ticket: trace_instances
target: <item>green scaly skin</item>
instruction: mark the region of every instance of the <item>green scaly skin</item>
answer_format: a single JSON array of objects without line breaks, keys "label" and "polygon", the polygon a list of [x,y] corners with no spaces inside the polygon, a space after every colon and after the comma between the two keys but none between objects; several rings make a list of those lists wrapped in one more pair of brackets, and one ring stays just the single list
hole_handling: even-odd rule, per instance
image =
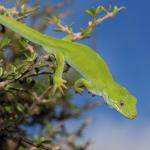
[{"label": "green scaly skin", "polygon": [[43,47],[49,54],[53,53],[55,55],[57,64],[57,68],[55,72],[54,79],[54,86],[52,92],[54,94],[58,88],[63,93],[63,88],[67,88],[65,85],[66,81],[62,79],[62,74],[65,61],[81,74],[82,78],[76,81],[74,87],[77,92],[81,92],[84,90],[80,87],[85,87],[92,93],[99,96],[102,96],[108,105],[115,109],[126,117],[130,119],[134,119],[137,115],[136,108],[136,98],[123,87],[116,82],[114,80],[107,65],[103,59],[92,49],[82,44],[75,42],[68,41],[60,39],[45,35],[12,18],[0,14],[0,23],[30,41]]}]

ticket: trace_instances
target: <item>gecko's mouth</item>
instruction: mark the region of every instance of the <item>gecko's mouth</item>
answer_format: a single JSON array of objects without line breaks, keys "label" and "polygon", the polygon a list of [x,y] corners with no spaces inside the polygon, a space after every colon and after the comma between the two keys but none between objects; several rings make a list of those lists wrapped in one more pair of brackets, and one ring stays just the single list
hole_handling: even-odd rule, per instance
[{"label": "gecko's mouth", "polygon": [[132,112],[133,113],[127,112],[120,111],[122,110],[120,109],[119,108],[115,103],[112,107],[113,109],[120,113],[126,118],[132,120],[136,118],[137,116],[137,112],[134,113]]},{"label": "gecko's mouth", "polygon": [[135,115],[129,116],[124,115],[125,118],[132,120],[136,118],[137,117],[136,113]]},{"label": "gecko's mouth", "polygon": [[131,119],[132,120],[136,118],[137,116],[137,114],[133,114],[131,115],[127,115],[129,116],[124,115],[127,119]]},{"label": "gecko's mouth", "polygon": [[132,114],[130,113],[126,113],[128,114],[121,112],[123,111],[120,111],[116,110],[119,112],[126,118],[132,120],[136,118],[137,117],[137,113]]}]

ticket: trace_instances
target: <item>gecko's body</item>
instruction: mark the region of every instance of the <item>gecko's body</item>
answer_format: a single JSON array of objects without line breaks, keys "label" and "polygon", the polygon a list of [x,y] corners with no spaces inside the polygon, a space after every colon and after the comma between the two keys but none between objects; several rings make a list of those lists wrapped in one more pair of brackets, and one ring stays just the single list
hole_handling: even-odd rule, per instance
[{"label": "gecko's body", "polygon": [[82,44],[74,42],[66,41],[56,38],[45,35],[29,27],[24,24],[17,21],[11,18],[7,17],[3,15],[0,15],[0,24],[1,24],[7,27],[30,41],[43,47],[43,49],[47,51],[48,53],[52,53],[55,54],[57,63],[57,69],[54,76],[54,87],[53,91],[55,92],[58,87],[61,91],[63,89],[60,87],[65,87],[64,83],[66,82],[61,78],[64,64],[64,60],[65,61],[77,71],[81,74],[83,78],[76,81],[75,85],[75,89],[79,92],[83,91],[82,90],[81,86],[85,86],[90,92],[96,95],[103,96],[103,97],[107,103],[125,116],[130,119],[132,119],[136,117],[136,98],[129,93],[125,88],[121,86],[116,82],[114,81],[112,76],[107,65],[103,59],[96,52],[90,48]]}]

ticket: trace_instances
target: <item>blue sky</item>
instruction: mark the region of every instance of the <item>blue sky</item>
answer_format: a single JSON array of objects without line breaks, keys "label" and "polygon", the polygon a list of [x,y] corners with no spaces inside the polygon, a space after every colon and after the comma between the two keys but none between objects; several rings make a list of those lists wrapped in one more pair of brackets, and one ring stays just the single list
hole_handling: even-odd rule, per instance
[{"label": "blue sky", "polygon": [[[143,150],[150,146],[149,142],[150,138],[150,120],[149,116],[150,112],[150,69],[150,31],[149,27],[150,27],[149,11],[150,1],[148,0],[143,1],[137,0],[128,1],[120,0],[72,0],[72,3],[68,7],[73,13],[62,21],[67,24],[68,23],[73,24],[74,31],[79,31],[80,28],[85,27],[90,19],[90,17],[84,13],[85,10],[100,4],[107,6],[110,4],[114,5],[125,6],[127,9],[118,14],[115,18],[107,21],[97,28],[93,34],[93,38],[88,39],[80,42],[82,42],[90,46],[92,46],[93,39],[96,40],[96,49],[101,55],[105,60],[109,66],[112,73],[114,77],[119,83],[123,85],[136,96],[138,100],[137,105],[138,113],[138,117],[134,120],[128,120],[123,117],[118,113],[107,106],[102,106],[95,109],[85,114],[86,118],[89,116],[93,118],[93,123],[85,130],[85,135],[91,139],[95,142],[90,150],[96,150],[101,148],[111,150],[118,150],[129,149]],[[85,101],[92,98],[86,95],[82,96],[76,96],[73,101],[80,102]],[[63,36],[60,34],[52,32],[46,33],[58,37]],[[52,3],[56,3],[62,0],[51,0]],[[74,121],[69,123],[75,124]],[[100,139],[103,142],[99,142]]]}]

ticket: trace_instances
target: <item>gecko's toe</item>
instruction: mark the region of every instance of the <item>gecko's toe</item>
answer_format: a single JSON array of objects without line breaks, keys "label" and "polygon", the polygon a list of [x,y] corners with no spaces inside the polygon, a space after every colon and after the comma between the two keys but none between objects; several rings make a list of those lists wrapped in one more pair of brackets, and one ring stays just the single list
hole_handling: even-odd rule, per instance
[{"label": "gecko's toe", "polygon": [[58,78],[54,80],[54,86],[52,91],[53,95],[55,94],[58,89],[64,96],[64,89],[67,89],[67,86],[64,84],[68,82],[67,81],[60,78]]}]

